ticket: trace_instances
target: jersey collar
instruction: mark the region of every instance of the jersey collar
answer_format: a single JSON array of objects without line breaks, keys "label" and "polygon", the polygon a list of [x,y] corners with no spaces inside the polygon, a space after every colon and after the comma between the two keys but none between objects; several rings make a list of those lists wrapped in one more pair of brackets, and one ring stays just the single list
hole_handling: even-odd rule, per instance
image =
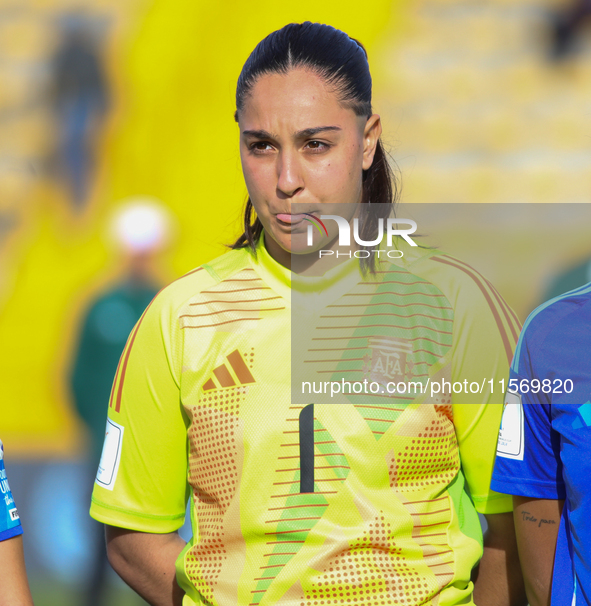
[{"label": "jersey collar", "polygon": [[295,274],[272,258],[264,243],[264,232],[257,242],[256,255],[251,255],[251,262],[253,267],[264,281],[276,292],[285,299],[290,307],[294,295],[300,302],[307,301],[307,305],[313,304],[316,308],[325,306],[333,302],[345,293],[356,283],[363,279],[360,272],[358,259],[353,258],[347,260],[320,276],[303,276]]}]

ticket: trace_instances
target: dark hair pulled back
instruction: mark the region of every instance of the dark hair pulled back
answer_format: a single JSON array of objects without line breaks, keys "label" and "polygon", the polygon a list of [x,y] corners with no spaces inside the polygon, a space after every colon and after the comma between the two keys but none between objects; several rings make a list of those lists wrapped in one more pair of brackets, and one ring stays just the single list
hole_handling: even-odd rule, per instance
[{"label": "dark hair pulled back", "polygon": [[[270,34],[257,45],[245,63],[238,79],[236,93],[236,120],[258,78],[271,73],[287,74],[292,69],[303,68],[311,70],[323,79],[326,84],[334,90],[343,105],[350,108],[359,116],[371,116],[372,83],[366,51],[362,44],[334,27],[317,23],[305,22],[289,24]],[[378,141],[371,167],[363,172],[363,185],[362,204],[395,204],[398,193],[396,181],[381,141]],[[254,250],[263,228],[259,218],[253,219],[253,203],[248,197],[244,215],[244,232],[231,247],[236,248],[250,247]],[[367,220],[363,222],[360,237],[368,240],[375,231],[380,213],[387,217],[391,207],[379,206],[377,213],[370,212]]]}]

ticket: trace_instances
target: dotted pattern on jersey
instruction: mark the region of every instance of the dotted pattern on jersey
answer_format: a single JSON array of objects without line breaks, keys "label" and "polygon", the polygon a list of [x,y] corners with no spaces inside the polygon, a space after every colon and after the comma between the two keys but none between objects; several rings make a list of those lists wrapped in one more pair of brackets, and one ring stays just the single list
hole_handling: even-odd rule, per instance
[{"label": "dotted pattern on jersey", "polygon": [[[436,417],[416,433],[411,429],[407,430],[410,435],[416,435],[411,441],[393,456],[388,465],[390,480],[390,486],[403,492],[422,491],[429,486],[447,486],[457,474],[460,468],[459,450],[454,427],[452,422],[448,416],[449,408],[433,407]],[[417,415],[417,422],[422,421],[421,415]],[[398,435],[403,435],[401,430]],[[430,405],[420,405],[426,407]]]},{"label": "dotted pattern on jersey", "polygon": [[[410,454],[405,458],[406,448],[397,457],[393,450],[386,457],[393,497],[405,505],[410,521],[410,535],[396,544],[394,531],[389,523],[384,520],[385,512],[373,520],[365,537],[349,545],[349,549],[338,548],[339,555],[323,565],[324,577],[305,589],[304,604],[309,605],[394,603],[398,604],[437,603],[439,591],[453,580],[453,554],[447,543],[447,530],[451,521],[450,499],[436,496],[457,474],[459,463],[450,406],[423,405],[420,409],[423,414],[410,416],[397,432],[403,444],[408,442]],[[422,555],[415,554],[416,567],[408,558],[409,540],[413,540]],[[423,447],[434,445],[432,458],[424,455]],[[421,498],[413,501],[409,496],[413,491],[421,493]],[[431,569],[431,575],[425,575],[425,566]],[[417,481],[408,481],[407,475]],[[324,552],[331,553],[328,546]],[[397,532],[404,532],[397,526]],[[401,552],[405,545],[406,553]]]},{"label": "dotted pattern on jersey", "polygon": [[269,509],[266,524],[271,525],[268,532],[270,552],[264,555],[268,558],[261,567],[261,576],[255,579],[257,583],[250,606],[258,606],[265,592],[284,567],[296,555],[314,526],[322,517],[328,506],[327,496],[337,492],[337,485],[345,481],[350,469],[345,456],[340,450],[338,444],[326,429],[315,418],[314,422],[315,460],[315,493],[299,494],[300,472],[299,463],[298,416],[303,406],[290,406],[293,415],[286,420],[290,429],[283,432],[286,438],[282,446],[285,450],[285,455],[281,456],[278,462],[277,474],[285,474],[286,480],[280,480],[274,484],[277,488],[277,493],[271,496],[271,502],[276,499],[276,506]]},{"label": "dotted pattern on jersey", "polygon": [[321,575],[313,580],[309,588],[304,587],[305,597],[300,606],[339,606],[344,604],[373,606],[389,604],[408,606],[427,603],[438,591],[436,584],[414,570],[404,558],[403,549],[397,545],[396,538],[391,525],[387,522],[385,513],[382,511],[369,523],[367,532],[361,539],[351,544],[348,549],[340,553],[328,562]]},{"label": "dotted pattern on jersey", "polygon": [[[439,591],[448,585],[454,579],[454,554],[448,543],[447,533],[452,519],[452,505],[449,495],[437,496],[440,487],[433,487],[429,498],[425,499],[425,493],[420,494],[418,499],[407,492],[400,492],[394,479],[397,474],[395,453],[391,450],[386,457],[390,473],[391,483],[396,499],[403,504],[410,516],[413,524],[411,536],[415,543],[420,547],[423,557],[423,563],[429,567],[433,574],[433,579]],[[432,599],[432,604],[437,604],[439,599],[438,594]]]},{"label": "dotted pattern on jersey", "polygon": [[[412,525],[412,538],[422,552],[422,564],[433,568],[432,580],[421,590],[417,584],[424,574],[412,570],[402,561],[401,548],[391,544],[392,553],[388,556],[384,551],[384,545],[379,543],[371,547],[375,535],[372,529],[363,542],[354,544],[349,551],[341,552],[344,559],[353,559],[361,570],[374,571],[371,590],[363,599],[372,599],[375,588],[379,595],[399,600],[410,580],[410,603],[423,595],[412,591],[427,591],[432,597],[453,578],[451,550],[447,548],[447,529],[451,520],[449,498],[435,498],[451,481],[460,469],[451,406],[420,405],[421,414],[412,415],[397,431],[401,445],[409,444],[396,454],[391,450],[386,459],[390,483],[400,503],[408,503],[407,509]],[[350,469],[344,453],[336,451],[337,443],[315,418],[314,428],[317,463],[315,469],[320,480],[315,486],[316,493],[304,495],[297,493],[300,479],[299,468],[292,464],[299,460],[296,450],[288,452],[283,460],[294,462],[276,470],[290,475],[289,479],[277,482],[277,486],[288,487],[292,495],[279,494],[274,496],[287,497],[285,507],[276,506],[269,511],[275,515],[266,522],[277,525],[275,531],[268,532],[276,540],[268,543],[276,545],[261,568],[261,576],[256,579],[258,584],[253,592],[252,606],[259,604],[265,592],[286,564],[298,553],[308,534],[326,510],[331,494],[336,494],[337,484],[331,489],[322,482],[345,480]],[[335,595],[327,595],[329,585],[317,587],[307,598],[310,604],[320,603],[331,604]],[[348,596],[354,601],[365,592],[367,579],[358,577],[356,590]],[[360,555],[354,550],[363,544],[366,549],[372,548],[379,555],[377,564],[371,558]],[[390,557],[397,557],[396,566],[382,569],[378,564]],[[410,501],[408,494],[415,492],[432,496],[418,501]],[[345,565],[344,560],[338,564],[346,567],[342,570],[358,569],[350,562]],[[284,447],[297,449],[298,443],[287,440]],[[334,576],[334,583],[346,581],[345,575]],[[320,470],[331,470],[335,477],[327,478]],[[295,428],[284,433],[290,437],[298,433]],[[347,597],[347,592],[341,588],[339,598]],[[395,407],[392,413],[400,418],[400,410]],[[299,412],[303,406],[291,406],[292,410]],[[298,418],[296,414],[288,420],[295,424]]]},{"label": "dotted pattern on jersey", "polygon": [[[208,600],[212,601],[217,580],[227,559],[226,542],[233,540],[233,535],[237,533],[241,536],[239,523],[226,515],[239,485],[241,472],[242,456],[241,421],[238,417],[240,403],[249,388],[240,386],[235,388],[220,390],[202,396],[203,406],[194,406],[186,411],[190,413],[191,423],[188,431],[189,441],[189,482],[193,490],[193,500],[198,522],[199,540],[186,554],[185,558],[187,575],[199,592]],[[238,525],[234,533],[228,532]]]}]

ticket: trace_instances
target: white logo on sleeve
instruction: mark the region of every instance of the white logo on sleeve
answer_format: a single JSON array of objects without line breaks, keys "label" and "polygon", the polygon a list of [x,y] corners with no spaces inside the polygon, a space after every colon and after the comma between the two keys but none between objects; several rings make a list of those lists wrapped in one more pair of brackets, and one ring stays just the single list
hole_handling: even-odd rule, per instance
[{"label": "white logo on sleeve", "polygon": [[16,508],[11,508],[13,509],[9,509],[9,513],[11,520],[12,521],[16,521],[20,519],[19,516],[18,512]]},{"label": "white logo on sleeve", "polygon": [[102,453],[96,478],[96,483],[109,490],[113,490],[115,481],[117,476],[121,453],[122,442],[124,427],[116,423],[110,419],[107,419],[106,434]]},{"label": "white logo on sleeve", "polygon": [[497,456],[512,459],[523,460],[524,452],[524,414],[520,393],[512,391],[507,391],[505,398],[504,408],[497,446]]}]

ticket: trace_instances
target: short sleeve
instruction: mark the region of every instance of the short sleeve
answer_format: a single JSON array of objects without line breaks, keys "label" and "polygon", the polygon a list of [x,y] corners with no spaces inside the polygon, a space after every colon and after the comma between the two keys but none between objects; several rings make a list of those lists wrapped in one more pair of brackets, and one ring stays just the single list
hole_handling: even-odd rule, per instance
[{"label": "short sleeve", "polygon": [[502,404],[494,402],[490,402],[482,404],[459,404],[454,406],[454,422],[458,438],[462,468],[473,501],[476,509],[479,513],[490,514],[512,511],[513,506],[511,497],[493,490],[490,485],[495,456],[495,449],[502,413]]},{"label": "short sleeve", "polygon": [[9,485],[4,465],[3,452],[3,446],[0,440],[0,542],[16,536],[21,535],[23,532],[19,516]]},{"label": "short sleeve", "polygon": [[180,401],[180,365],[181,337],[176,316],[164,289],[152,302],[131,333],[121,358],[111,393],[104,446],[94,487],[90,512],[91,516],[103,523],[139,531],[157,533],[173,532],[183,524],[188,493],[187,482],[187,425]]},{"label": "short sleeve", "polygon": [[480,513],[492,514],[512,511],[512,498],[491,490],[490,483],[495,459],[496,443],[502,415],[504,390],[509,372],[509,367],[519,332],[520,324],[515,314],[490,283],[472,269],[465,269],[470,281],[460,282],[458,292],[454,294],[454,332],[452,356],[452,385],[461,387],[452,391],[453,417],[459,447],[462,470],[476,510]]},{"label": "short sleeve", "polygon": [[551,405],[542,393],[535,394],[529,390],[521,390],[521,385],[528,385],[538,377],[531,359],[528,343],[528,330],[521,334],[512,366],[497,449],[497,454],[492,483],[494,489],[508,494],[549,499],[565,499],[565,493],[560,456],[560,441],[558,433],[552,428]]}]

